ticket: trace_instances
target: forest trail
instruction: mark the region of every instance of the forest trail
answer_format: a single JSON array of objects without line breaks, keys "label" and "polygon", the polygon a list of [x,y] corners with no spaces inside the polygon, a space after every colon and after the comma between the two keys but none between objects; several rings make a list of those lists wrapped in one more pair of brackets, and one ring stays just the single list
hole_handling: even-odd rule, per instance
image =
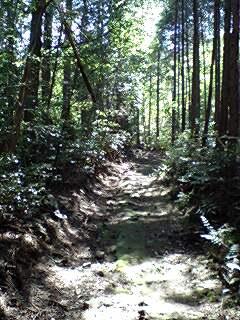
[{"label": "forest trail", "polygon": [[160,162],[158,154],[151,153],[142,158],[136,158],[130,162],[112,165],[112,174],[102,178],[102,187],[96,187],[95,194],[99,196],[100,209],[96,209],[95,203],[92,208],[101,219],[98,225],[98,236],[95,240],[95,250],[93,255],[89,255],[83,250],[78,256],[86,254],[85,259],[71,264],[71,256],[67,254],[64,259],[51,258],[36,267],[40,278],[44,269],[45,275],[44,281],[36,281],[31,292],[32,309],[35,313],[35,317],[28,317],[29,309],[21,319],[111,320],[139,320],[184,319],[188,320],[201,319],[221,319],[221,286],[216,274],[208,268],[208,261],[203,252],[198,230],[193,228],[188,219],[180,214],[171,200],[171,190],[165,186],[161,178],[153,174]]}]

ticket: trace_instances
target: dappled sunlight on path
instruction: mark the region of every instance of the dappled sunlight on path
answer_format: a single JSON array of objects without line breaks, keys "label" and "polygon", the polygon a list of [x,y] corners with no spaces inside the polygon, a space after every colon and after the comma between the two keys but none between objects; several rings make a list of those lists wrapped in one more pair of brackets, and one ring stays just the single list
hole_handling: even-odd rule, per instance
[{"label": "dappled sunlight on path", "polygon": [[46,281],[53,287],[62,292],[62,297],[67,305],[74,303],[74,307],[68,309],[66,313],[66,319],[101,320],[108,320],[187,319],[218,319],[221,303],[221,287],[216,275],[207,266],[208,262],[203,253],[198,233],[189,223],[186,217],[181,216],[171,200],[170,192],[153,173],[160,160],[146,158],[140,161],[136,159],[131,163],[116,165],[113,176],[103,179],[104,192],[98,192],[99,197],[105,198],[105,220],[99,227],[98,248],[96,255],[98,262],[93,261],[74,268],[68,268],[53,266],[49,269],[49,276]]}]

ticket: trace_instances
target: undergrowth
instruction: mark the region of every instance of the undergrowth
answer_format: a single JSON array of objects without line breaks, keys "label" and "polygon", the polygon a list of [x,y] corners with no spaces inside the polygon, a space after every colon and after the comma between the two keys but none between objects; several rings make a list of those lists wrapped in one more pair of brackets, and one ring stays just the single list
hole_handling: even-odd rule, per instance
[{"label": "undergrowth", "polygon": [[219,274],[225,288],[223,292],[230,292],[235,293],[240,291],[240,254],[239,250],[240,238],[240,218],[239,214],[240,208],[240,178],[238,174],[239,170],[238,153],[225,150],[214,147],[202,147],[196,141],[186,138],[178,141],[168,153],[165,162],[165,168],[172,183],[176,188],[174,194],[174,198],[181,211],[188,214],[193,218],[194,222],[200,221],[205,230],[202,235],[211,245],[214,249],[214,259],[219,263]]},{"label": "undergrowth", "polygon": [[112,121],[103,123],[104,119],[101,119],[101,130],[97,121],[90,135],[86,137],[82,131],[70,123],[58,125],[45,125],[37,123],[29,127],[24,128],[19,146],[15,154],[1,154],[0,159],[0,232],[1,236],[0,243],[1,254],[0,263],[0,280],[1,284],[0,291],[10,291],[9,278],[14,287],[20,290],[27,287],[26,277],[30,279],[32,265],[41,255],[41,251],[47,252],[57,238],[55,234],[56,226],[62,223],[66,214],[72,216],[58,201],[57,195],[66,190],[85,188],[99,172],[104,171],[108,160],[118,159],[125,148],[128,134],[120,129],[118,125]]}]

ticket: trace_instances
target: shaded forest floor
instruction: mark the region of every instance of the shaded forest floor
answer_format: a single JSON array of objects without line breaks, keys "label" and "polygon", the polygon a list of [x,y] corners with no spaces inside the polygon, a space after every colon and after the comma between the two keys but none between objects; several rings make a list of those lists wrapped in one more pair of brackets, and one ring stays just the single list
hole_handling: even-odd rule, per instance
[{"label": "shaded forest floor", "polygon": [[117,164],[109,164],[108,171],[98,177],[96,181],[84,189],[76,185],[57,191],[56,197],[59,203],[59,211],[54,215],[48,215],[46,219],[41,218],[38,222],[42,230],[37,237],[24,235],[25,242],[33,248],[34,242],[41,243],[38,257],[34,262],[30,259],[17,268],[21,280],[20,289],[16,289],[16,282],[9,276],[8,287],[1,295],[1,303],[6,319],[43,320],[68,319],[97,320],[122,320],[199,319],[239,319],[240,315],[233,309],[223,310],[221,293],[222,289],[217,274],[209,265],[203,243],[200,237],[201,230],[189,220],[189,216],[183,216],[174,205],[171,188],[166,185],[164,177],[153,174],[161,162],[160,154],[144,152],[133,157],[130,161]]}]

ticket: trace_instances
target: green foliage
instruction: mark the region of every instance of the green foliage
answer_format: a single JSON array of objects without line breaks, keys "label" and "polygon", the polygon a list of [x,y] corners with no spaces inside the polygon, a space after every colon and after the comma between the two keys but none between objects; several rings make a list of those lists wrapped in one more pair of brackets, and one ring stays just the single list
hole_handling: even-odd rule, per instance
[{"label": "green foliage", "polygon": [[203,224],[207,231],[207,234],[202,235],[202,239],[203,238],[209,241],[215,247],[217,247],[217,250],[215,254],[218,261],[221,264],[220,275],[224,283],[224,287],[223,294],[230,293],[230,292],[239,294],[240,284],[240,236],[237,230],[228,224],[224,224],[223,226],[216,228],[213,227],[205,216],[200,216]]},{"label": "green foliage", "polygon": [[94,124],[94,128],[90,136],[86,139],[81,130],[74,125],[70,123],[59,126],[40,124],[39,123],[33,126],[28,126],[24,129],[20,144],[16,155],[3,155],[0,159],[0,189],[1,199],[0,204],[1,212],[5,218],[11,220],[15,215],[23,219],[28,218],[38,212],[50,190],[49,187],[53,182],[64,183],[64,169],[67,166],[76,167],[79,172],[83,171],[88,175],[94,174],[99,167],[103,166],[107,159],[113,159],[118,158],[126,146],[129,135],[124,131],[113,121],[109,121],[103,113]]},{"label": "green foliage", "polygon": [[177,185],[176,198],[176,202],[182,211],[187,212],[189,208],[192,208],[190,214],[196,218],[200,217],[206,232],[202,237],[211,243],[215,251],[214,256],[221,266],[220,271],[221,278],[226,288],[226,292],[238,292],[240,281],[240,271],[239,248],[240,241],[239,214],[240,201],[239,197],[240,189],[240,178],[237,174],[237,161],[238,155],[230,151],[225,151],[216,147],[202,147],[195,141],[186,136],[177,141],[176,145],[168,152],[165,164],[167,167],[168,174],[174,184]]},{"label": "green foliage", "polygon": [[46,178],[51,174],[51,168],[45,165],[40,166],[33,165],[28,167],[24,167],[19,159],[15,156],[3,156],[0,160],[0,174],[1,178],[0,187],[1,198],[0,207],[3,218],[11,221],[16,215],[21,219],[30,217],[40,207],[42,198],[46,192],[45,185]]},{"label": "green foliage", "polygon": [[193,140],[187,138],[183,140],[179,140],[169,153],[165,163],[169,166],[169,171],[174,181],[178,186],[179,191],[178,196],[179,202],[184,201],[183,207],[187,205],[197,205],[204,208],[205,212],[217,216],[223,220],[227,220],[230,217],[234,217],[238,210],[239,206],[239,200],[238,196],[240,188],[240,180],[236,173],[231,176],[233,162],[233,158],[237,156],[232,153],[215,148],[204,147],[200,146]]}]

